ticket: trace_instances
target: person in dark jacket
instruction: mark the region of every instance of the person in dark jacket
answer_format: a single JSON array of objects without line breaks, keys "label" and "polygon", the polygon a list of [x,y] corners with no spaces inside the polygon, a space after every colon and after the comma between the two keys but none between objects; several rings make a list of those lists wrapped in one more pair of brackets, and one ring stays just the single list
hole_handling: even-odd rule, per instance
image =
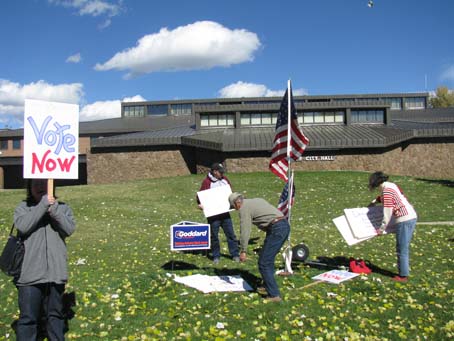
[{"label": "person in dark jacket", "polygon": [[27,199],[17,206],[14,213],[14,223],[20,235],[25,241],[25,254],[20,275],[15,284],[18,290],[18,301],[20,314],[16,329],[17,340],[29,341],[38,339],[38,327],[44,317],[46,324],[46,333],[49,341],[64,340],[64,334],[65,320],[63,312],[63,296],[68,278],[67,261],[67,253],[65,239],[75,231],[75,223],[72,211],[69,206],[56,200],[53,193],[47,193],[47,179],[30,179],[27,183]]},{"label": "person in dark jacket", "polygon": [[[234,261],[239,262],[239,253],[238,242],[233,227],[233,225],[230,214],[228,212],[213,216],[207,218],[211,231],[211,250],[214,264],[219,264],[221,254],[220,252],[219,229],[222,228],[227,239],[228,247],[230,253]],[[214,163],[211,167],[211,169],[207,176],[203,181],[201,186],[200,191],[227,185],[231,186],[231,184],[227,177],[224,176],[225,170],[221,163]],[[200,203],[199,199],[197,198],[199,208],[203,210],[203,206]]]}]

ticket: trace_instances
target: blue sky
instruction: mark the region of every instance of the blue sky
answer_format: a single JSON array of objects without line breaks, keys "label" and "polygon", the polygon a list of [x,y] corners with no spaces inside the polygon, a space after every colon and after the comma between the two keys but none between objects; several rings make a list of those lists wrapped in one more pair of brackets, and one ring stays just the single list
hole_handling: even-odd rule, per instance
[{"label": "blue sky", "polygon": [[281,96],[290,77],[295,94],[321,95],[326,94],[398,93],[434,91],[439,85],[454,89],[454,0],[374,0],[372,7],[368,6],[368,0],[284,0],[280,1],[256,0],[165,0],[1,0],[0,5],[0,128],[17,128],[23,125],[24,98],[29,98],[80,104],[80,121],[120,117],[120,101],[186,99],[227,97]]}]

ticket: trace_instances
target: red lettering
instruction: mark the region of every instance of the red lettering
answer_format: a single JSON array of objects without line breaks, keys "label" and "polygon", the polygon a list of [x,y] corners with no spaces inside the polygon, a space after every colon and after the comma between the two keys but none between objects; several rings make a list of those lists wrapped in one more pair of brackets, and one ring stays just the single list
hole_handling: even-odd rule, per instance
[{"label": "red lettering", "polygon": [[49,158],[47,158],[51,151],[49,150],[44,153],[44,154],[40,161],[36,153],[32,153],[32,174],[35,174],[37,167],[39,173],[43,173],[44,169],[49,172],[53,171],[59,166],[61,171],[66,172],[70,172],[70,168],[75,158],[74,154],[70,159],[65,158],[64,160],[57,158],[56,160]]}]

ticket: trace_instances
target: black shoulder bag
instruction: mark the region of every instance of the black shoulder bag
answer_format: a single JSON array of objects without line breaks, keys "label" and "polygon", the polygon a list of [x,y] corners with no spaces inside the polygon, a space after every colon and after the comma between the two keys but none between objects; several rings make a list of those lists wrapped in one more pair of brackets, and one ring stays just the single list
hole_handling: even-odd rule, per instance
[{"label": "black shoulder bag", "polygon": [[13,223],[10,232],[9,237],[0,257],[0,267],[3,272],[9,276],[16,278],[20,276],[22,264],[25,252],[25,247],[24,242],[21,237],[13,235],[14,225]]}]

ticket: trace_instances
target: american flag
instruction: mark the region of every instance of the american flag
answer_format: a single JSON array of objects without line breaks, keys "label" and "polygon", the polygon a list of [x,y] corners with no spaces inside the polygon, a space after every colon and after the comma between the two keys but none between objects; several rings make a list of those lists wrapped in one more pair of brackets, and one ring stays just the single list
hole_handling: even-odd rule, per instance
[{"label": "american flag", "polygon": [[[281,195],[279,201],[277,208],[282,212],[287,219],[288,219],[289,211],[289,207],[293,206],[295,194],[295,187],[293,183],[293,179],[290,179],[292,180],[285,183],[285,184]],[[292,185],[292,197],[291,199],[290,206],[288,201],[289,197],[289,183],[293,184]]]},{"label": "american flag", "polygon": [[[288,119],[288,88],[281,103],[276,125],[275,136],[273,144],[271,160],[269,164],[269,167],[272,172],[285,181],[289,181],[287,175],[289,164],[287,157]],[[289,157],[295,160],[299,160],[309,142],[307,138],[300,129],[297,119],[296,109],[293,100],[292,92],[290,88],[291,104],[291,135]]]}]

